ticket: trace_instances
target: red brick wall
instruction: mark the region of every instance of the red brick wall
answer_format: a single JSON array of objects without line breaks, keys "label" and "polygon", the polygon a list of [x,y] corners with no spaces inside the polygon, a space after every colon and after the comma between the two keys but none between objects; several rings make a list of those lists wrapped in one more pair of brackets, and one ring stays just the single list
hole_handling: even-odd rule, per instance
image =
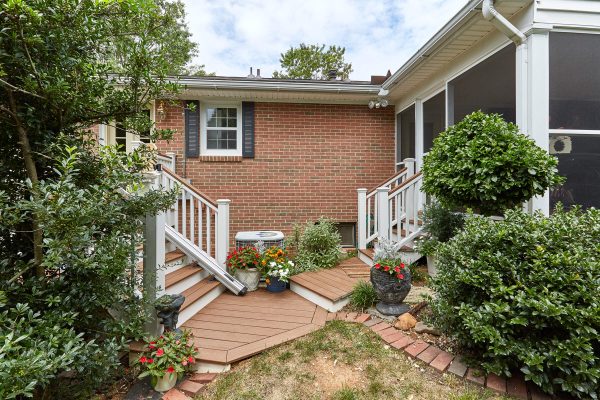
[{"label": "red brick wall", "polygon": [[240,230],[274,229],[289,234],[294,224],[317,219],[321,216],[330,217],[340,222],[356,222],[356,189],[360,187],[370,188],[394,173],[394,107],[370,110],[366,105],[344,105],[255,103],[255,159],[232,158],[226,162],[203,157],[187,159],[184,171],[183,111],[181,107],[165,106],[166,118],[158,123],[159,127],[177,129],[174,139],[169,144],[163,141],[157,144],[160,152],[175,151],[177,156],[177,174],[190,178],[193,185],[214,199],[225,198],[232,200],[230,211],[230,228],[232,237]]}]

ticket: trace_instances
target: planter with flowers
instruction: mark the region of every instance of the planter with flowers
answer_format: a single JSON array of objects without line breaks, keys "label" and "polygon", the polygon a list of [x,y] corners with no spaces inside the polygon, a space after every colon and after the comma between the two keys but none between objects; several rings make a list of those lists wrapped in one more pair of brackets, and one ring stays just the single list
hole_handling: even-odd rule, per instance
[{"label": "planter with flowers", "polygon": [[245,285],[249,291],[253,291],[257,290],[261,274],[259,268],[260,254],[256,247],[248,246],[236,249],[227,256],[227,266],[237,279]]},{"label": "planter with flowers", "polygon": [[157,338],[147,341],[147,349],[138,360],[139,365],[142,367],[143,371],[139,376],[139,378],[150,376],[152,385],[155,390],[161,392],[167,391],[174,387],[178,378],[182,376],[195,362],[195,354],[197,350],[193,343],[190,331],[177,332],[171,331],[165,333]]},{"label": "planter with flowers", "polygon": [[263,252],[260,263],[267,285],[266,287],[269,292],[281,292],[285,290],[290,277],[292,268],[294,267],[294,263],[290,260],[288,260],[285,251],[277,246],[273,246]]},{"label": "planter with flowers", "polygon": [[376,309],[382,314],[387,315],[400,315],[408,311],[411,307],[403,302],[411,288],[411,274],[407,265],[402,262],[400,255],[400,247],[398,244],[381,238],[375,247],[374,256],[374,266],[371,268],[370,277],[371,282],[377,294],[379,301],[376,305]]}]

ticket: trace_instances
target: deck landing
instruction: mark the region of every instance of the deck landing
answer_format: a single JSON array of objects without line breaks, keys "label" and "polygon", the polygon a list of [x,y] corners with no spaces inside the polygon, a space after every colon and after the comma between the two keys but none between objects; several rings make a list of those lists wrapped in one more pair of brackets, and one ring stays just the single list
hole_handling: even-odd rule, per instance
[{"label": "deck landing", "polygon": [[197,359],[202,362],[221,364],[228,364],[245,358],[290,340],[303,336],[324,326],[328,311],[288,290],[281,293],[270,293],[263,289],[241,296],[236,296],[226,292],[221,295],[183,324],[182,328],[193,331],[196,345],[199,349]]}]

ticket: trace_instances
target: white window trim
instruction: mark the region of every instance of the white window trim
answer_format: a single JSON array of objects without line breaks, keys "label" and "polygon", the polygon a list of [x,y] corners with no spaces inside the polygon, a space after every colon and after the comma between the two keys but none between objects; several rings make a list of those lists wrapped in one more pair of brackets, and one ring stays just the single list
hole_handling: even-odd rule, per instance
[{"label": "white window trim", "polygon": [[[200,136],[201,134],[200,143],[200,156],[242,156],[242,116],[241,103],[225,103],[221,102],[217,103],[208,103],[200,102],[200,121],[201,127]],[[237,108],[237,124],[236,135],[237,139],[236,144],[236,150],[207,149],[207,117],[206,112],[208,108],[220,108],[218,107],[233,108]]]}]

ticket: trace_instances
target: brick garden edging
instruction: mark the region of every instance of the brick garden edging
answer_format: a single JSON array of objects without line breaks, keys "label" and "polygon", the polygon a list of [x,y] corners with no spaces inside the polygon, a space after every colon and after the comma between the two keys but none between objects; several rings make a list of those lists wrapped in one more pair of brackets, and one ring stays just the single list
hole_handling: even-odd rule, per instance
[{"label": "brick garden edging", "polygon": [[328,314],[327,321],[338,320],[349,322],[360,323],[369,328],[391,346],[403,352],[407,355],[424,363],[441,373],[448,372],[480,386],[485,387],[500,394],[513,396],[521,399],[534,400],[551,400],[550,396],[540,391],[536,386],[526,383],[522,376],[513,376],[509,380],[493,374],[484,377],[477,369],[467,367],[462,361],[461,357],[453,355],[423,341],[413,339],[384,320],[367,314],[338,312]]}]

